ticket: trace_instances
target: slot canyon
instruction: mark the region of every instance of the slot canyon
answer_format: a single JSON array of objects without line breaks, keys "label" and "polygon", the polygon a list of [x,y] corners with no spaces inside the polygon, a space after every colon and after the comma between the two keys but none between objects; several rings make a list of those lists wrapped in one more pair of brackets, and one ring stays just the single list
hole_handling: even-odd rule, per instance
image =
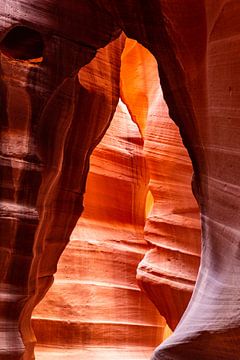
[{"label": "slot canyon", "polygon": [[240,360],[240,303],[239,299],[240,241],[240,172],[238,164],[240,153],[240,84],[240,60],[237,52],[240,47],[240,2],[235,0],[0,0],[0,310],[0,360]]}]

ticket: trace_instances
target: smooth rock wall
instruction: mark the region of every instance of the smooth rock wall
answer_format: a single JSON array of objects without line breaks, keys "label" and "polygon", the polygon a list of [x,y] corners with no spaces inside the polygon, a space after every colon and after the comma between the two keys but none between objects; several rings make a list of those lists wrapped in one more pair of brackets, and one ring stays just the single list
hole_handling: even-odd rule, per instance
[{"label": "smooth rock wall", "polygon": [[[126,359],[148,359],[155,343],[163,340],[168,332],[164,321],[137,286],[136,279],[137,264],[142,260],[138,269],[139,282],[161,314],[165,316],[169,325],[176,325],[187,305],[192,292],[198,266],[194,261],[199,251],[199,230],[198,211],[191,192],[191,167],[189,158],[181,142],[176,125],[169,119],[159,83],[156,61],[149,52],[135,41],[127,38],[121,60],[121,95],[128,107],[120,101],[111,124],[104,137],[91,156],[90,167],[84,203],[85,210],[72,235],[71,240],[60,259],[54,285],[36,309],[33,316],[33,325],[38,342],[36,353],[37,358],[59,356],[69,358],[75,353],[84,358],[88,358],[90,350],[97,357],[103,357],[107,347],[111,347],[111,359],[119,359],[119,348]],[[173,210],[178,212],[180,225],[187,223],[185,230],[187,237],[183,239],[183,250],[181,249],[180,234],[177,233]],[[165,213],[170,214],[168,222],[171,230],[161,235],[165,228],[161,221],[157,222]],[[146,229],[153,217],[155,224],[154,240]],[[196,229],[184,219],[182,213],[190,219],[195,216]],[[173,247],[166,247],[166,241]],[[149,214],[152,200],[153,209]],[[164,287],[166,278],[169,283]],[[149,193],[154,195],[151,201]],[[176,178],[176,170],[180,174]],[[161,197],[157,195],[159,188]],[[142,122],[138,121],[141,115]],[[171,236],[176,233],[175,239]]]},{"label": "smooth rock wall", "polygon": [[185,311],[193,291],[199,266],[200,254],[200,232],[199,209],[192,193],[191,181],[193,172],[191,162],[188,154],[182,143],[178,128],[169,117],[167,105],[164,100],[159,81],[157,62],[149,51],[135,41],[127,39],[122,56],[121,75],[121,94],[134,120],[138,125],[144,137],[144,143],[143,150],[150,176],[148,199],[150,208],[145,222],[144,239],[149,243],[151,248],[139,265],[137,277],[140,285],[145,291],[161,313],[166,319],[169,326],[174,329]]},{"label": "smooth rock wall", "polygon": [[[60,259],[54,283],[42,302],[35,309],[33,317],[33,325],[38,342],[36,353],[36,359],[72,358],[74,350],[83,359],[89,359],[89,352],[98,359],[103,358],[119,359],[124,355],[124,359],[148,359],[154,347],[164,338],[165,321],[154,306],[140,290],[136,281],[136,269],[148,247],[144,240],[145,200],[148,187],[148,172],[143,154],[143,141],[138,129],[132,121],[125,105],[120,101],[110,127],[103,139],[92,155],[84,202],[85,210],[71,236],[71,240]],[[109,347],[111,352],[106,353]]]},{"label": "smooth rock wall", "polygon": [[[85,80],[81,88],[77,75],[78,70],[93,59],[97,49],[105,46],[124,31],[127,36],[136,40],[152,52],[157,61],[163,93],[170,112],[170,116],[179,127],[182,138],[192,160],[194,172],[193,188],[200,207],[202,227],[202,252],[200,269],[193,297],[180,323],[171,337],[155,351],[153,359],[165,359],[228,360],[239,356],[239,329],[240,325],[239,296],[239,180],[239,67],[238,55],[240,32],[239,23],[240,5],[238,0],[199,1],[185,0],[154,0],[150,2],[135,0],[94,0],[90,1],[80,0],[65,1],[47,0],[2,0],[0,5],[1,77],[0,88],[1,110],[1,211],[0,215],[1,243],[1,354],[4,359],[31,358],[34,337],[30,325],[30,314],[35,305],[44,295],[52,280],[52,274],[43,266],[46,255],[45,243],[60,241],[59,255],[68,241],[71,232],[82,210],[81,204],[88,165],[88,156],[103,134],[115,110],[119,95],[119,67],[122,44],[115,47],[106,63],[111,69],[110,94],[105,90],[107,113],[102,99],[95,100],[92,87],[87,91]],[[15,26],[23,26],[28,29],[17,31],[17,41],[10,42],[7,36]],[[82,102],[89,105],[82,121],[78,120]],[[57,217],[58,223],[65,222],[67,226],[56,234],[56,213],[62,215]],[[81,172],[70,177],[73,162]],[[95,105],[99,112],[97,128],[94,124]],[[76,153],[75,143],[87,145]],[[56,270],[56,262],[50,268]]]}]

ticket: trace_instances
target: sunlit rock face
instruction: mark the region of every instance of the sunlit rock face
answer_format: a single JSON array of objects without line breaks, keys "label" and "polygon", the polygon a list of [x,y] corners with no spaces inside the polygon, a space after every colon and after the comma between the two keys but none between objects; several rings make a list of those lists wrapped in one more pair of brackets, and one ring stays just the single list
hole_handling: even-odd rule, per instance
[{"label": "sunlit rock face", "polygon": [[[157,61],[163,93],[172,119],[179,126],[181,135],[192,161],[194,170],[193,189],[200,208],[202,226],[202,249],[200,269],[193,296],[183,317],[172,336],[155,351],[152,359],[196,360],[233,359],[240,353],[239,276],[239,217],[240,209],[239,194],[240,180],[238,163],[240,150],[239,133],[239,27],[240,5],[238,0],[203,1],[177,0],[130,1],[126,0],[77,0],[58,2],[54,0],[2,0],[0,4],[0,59],[1,77],[0,88],[1,110],[0,116],[1,158],[0,201],[1,255],[1,308],[1,358],[13,360],[32,358],[34,338],[30,324],[31,312],[51,284],[58,260],[81,213],[90,153],[101,139],[112,118],[119,100],[120,69],[123,38],[112,42],[107,55],[96,51],[118,37],[123,30],[128,37],[136,40],[152,52]],[[153,272],[144,265],[165,256],[170,234],[164,234],[165,248],[158,242],[138,268],[148,274],[142,282],[149,293],[149,275]],[[188,214],[158,213],[156,224],[169,220],[190,219],[185,227],[194,229],[194,211]],[[150,214],[145,229],[148,242],[153,245],[153,222]],[[152,140],[146,126],[144,136],[148,137],[149,145],[144,151],[149,159],[150,174],[154,175],[149,154]],[[93,59],[94,63],[79,76],[77,71]],[[184,269],[183,280],[195,272]],[[172,319],[172,328],[180,311],[176,310]],[[169,274],[173,276],[174,264],[168,264]],[[100,71],[99,82],[93,74],[94,69]],[[190,253],[198,255],[194,244]],[[179,281],[176,288],[172,294],[179,292]],[[157,190],[151,184],[152,194]],[[158,177],[159,185],[165,180]],[[160,199],[155,195],[157,207]],[[172,287],[172,278],[167,285]],[[157,291],[151,295],[156,298]]]},{"label": "sunlit rock face", "polygon": [[122,57],[121,74],[121,93],[133,117],[144,135],[143,153],[149,170],[149,189],[146,201],[147,215],[144,231],[144,238],[149,244],[151,248],[138,266],[138,276],[139,283],[162,314],[166,319],[169,326],[174,329],[182,316],[191,297],[199,265],[200,245],[200,233],[199,210],[191,190],[192,166],[186,150],[183,145],[178,129],[169,117],[167,106],[163,98],[162,91],[160,86],[156,61],[150,52],[135,41],[127,39]]},{"label": "sunlit rock face", "polygon": [[[85,210],[72,235],[70,243],[65,250],[58,265],[58,269],[53,286],[35,311],[33,317],[33,325],[38,343],[36,354],[37,358],[72,357],[74,352],[83,358],[88,358],[89,352],[97,358],[106,356],[106,348],[112,346],[109,358],[118,359],[124,356],[129,360],[137,358],[144,359],[149,358],[155,344],[162,341],[166,333],[165,322],[137,286],[136,279],[136,270],[139,263],[146,254],[138,269],[139,282],[161,314],[165,316],[169,325],[174,327],[179,320],[188,303],[196,276],[198,264],[194,262],[199,246],[198,219],[196,215],[196,232],[193,226],[186,226],[182,249],[180,235],[172,218],[168,221],[171,231],[169,236],[162,236],[165,226],[156,222],[166,212],[173,216],[174,203],[179,214],[198,213],[191,191],[190,179],[192,170],[189,158],[181,142],[177,127],[169,118],[160,87],[156,62],[150,52],[134,41],[127,38],[121,58],[121,95],[128,107],[120,101],[110,127],[91,157],[89,174],[84,202]],[[156,224],[154,240],[149,236],[148,225],[153,218]],[[164,281],[168,276],[175,281],[166,286]],[[184,255],[183,249],[188,252],[188,256],[179,257],[179,253]],[[173,269],[167,265],[167,260],[174,263]],[[157,187],[163,189],[160,197],[158,197]],[[182,226],[187,222],[180,217],[179,222]],[[172,233],[177,233],[176,237],[168,239]],[[167,240],[172,247],[165,249]],[[179,273],[184,277],[182,282]],[[191,253],[195,246],[195,254]],[[59,346],[65,350],[57,350]],[[159,185],[158,179],[163,179]],[[161,267],[161,271],[155,271]]]},{"label": "sunlit rock face", "polygon": [[[110,127],[91,157],[89,174],[84,202],[85,210],[72,235],[71,240],[60,259],[54,285],[36,309],[33,316],[33,325],[38,343],[36,359],[49,359],[61,357],[71,360],[74,349],[81,359],[89,359],[89,354],[98,359],[149,359],[154,348],[164,337],[165,321],[144,293],[140,291],[136,279],[136,269],[148,248],[144,238],[145,202],[149,178],[145,160],[143,154],[143,141],[137,126],[131,119],[126,106],[120,101]],[[64,349],[57,350],[58,346]],[[111,351],[107,352],[109,346]]]}]

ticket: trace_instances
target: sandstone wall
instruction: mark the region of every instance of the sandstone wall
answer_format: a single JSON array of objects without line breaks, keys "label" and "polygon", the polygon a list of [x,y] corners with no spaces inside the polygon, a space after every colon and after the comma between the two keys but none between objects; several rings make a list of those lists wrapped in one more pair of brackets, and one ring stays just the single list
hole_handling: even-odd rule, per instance
[{"label": "sandstone wall", "polygon": [[[163,338],[165,323],[154,306],[140,290],[136,281],[136,269],[148,247],[144,239],[143,231],[145,211],[145,203],[148,181],[148,173],[143,155],[143,142],[137,127],[132,121],[124,104],[120,101],[110,127],[105,136],[92,155],[84,202],[85,210],[73,232],[70,242],[60,259],[54,285],[36,309],[33,316],[33,325],[38,342],[36,358],[72,358],[74,349],[80,359],[89,359],[89,354],[98,359],[110,358],[115,359],[148,359],[153,349]],[[51,353],[45,346],[52,346]]]},{"label": "sandstone wall", "polygon": [[[120,59],[124,41],[117,39],[122,31],[146,47],[156,57],[163,92],[171,117],[180,129],[181,136],[191,158],[194,170],[193,187],[201,212],[202,248],[200,269],[194,293],[183,317],[172,336],[155,351],[153,359],[179,359],[193,358],[197,360],[232,359],[239,354],[239,222],[239,89],[239,23],[240,5],[238,0],[197,1],[187,0],[154,0],[150,2],[135,0],[90,0],[57,1],[53,0],[2,0],[0,4],[0,81],[1,119],[0,126],[1,148],[0,214],[1,246],[0,310],[1,322],[1,356],[7,360],[28,359],[32,357],[34,338],[30,324],[31,312],[51,284],[58,260],[82,211],[82,202],[90,154],[102,137],[114,114],[119,98]],[[89,71],[85,68],[79,82],[78,71],[93,59]],[[114,40],[106,53],[96,52]],[[173,326],[179,314],[178,309],[171,321]],[[194,223],[193,217],[188,215],[190,225]]]},{"label": "sandstone wall", "polygon": [[[192,170],[189,157],[182,144],[176,125],[169,119],[159,83],[156,61],[149,52],[135,41],[127,38],[121,60],[121,95],[128,107],[120,100],[111,124],[104,137],[91,156],[89,173],[84,201],[85,210],[72,235],[71,240],[60,259],[54,285],[33,313],[33,325],[38,343],[36,354],[37,359],[58,357],[70,359],[74,356],[88,359],[89,353],[98,358],[106,357],[106,349],[110,348],[110,359],[148,359],[155,345],[163,340],[168,332],[165,321],[158,313],[165,316],[169,325],[174,328],[186,308],[192,292],[198,266],[199,240],[200,242],[198,210],[191,191],[191,176]],[[138,271],[139,283],[156,306],[155,308],[137,286],[136,273],[138,265],[142,259]],[[168,229],[161,219],[168,214]],[[155,231],[147,230],[151,226]],[[178,222],[174,221],[178,215]]]}]

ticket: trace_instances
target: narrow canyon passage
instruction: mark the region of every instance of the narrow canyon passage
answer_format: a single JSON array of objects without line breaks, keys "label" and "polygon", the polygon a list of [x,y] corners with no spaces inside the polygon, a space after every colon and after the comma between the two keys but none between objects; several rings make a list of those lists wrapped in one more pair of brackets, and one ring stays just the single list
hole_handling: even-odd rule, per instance
[{"label": "narrow canyon passage", "polygon": [[[144,293],[140,291],[136,281],[136,269],[148,247],[144,239],[145,200],[148,182],[148,173],[143,155],[142,139],[137,127],[132,121],[124,104],[120,101],[110,127],[91,157],[89,174],[84,202],[85,210],[76,227],[58,265],[58,269],[53,286],[34,312],[33,324],[39,346],[52,346],[56,353],[55,357],[72,359],[72,351],[78,349],[75,358],[88,359],[90,354],[97,359],[149,359],[154,348],[162,341],[165,325],[157,310]],[[45,353],[36,347],[37,360],[54,358],[52,353]],[[69,355],[65,350],[59,350],[65,347],[70,351]]]},{"label": "narrow canyon passage", "polygon": [[[171,333],[164,319],[160,314],[165,315],[169,325],[175,327],[187,305],[193,288],[198,264],[194,262],[194,250],[198,255],[200,238],[195,229],[199,229],[199,219],[196,227],[191,222],[192,217],[198,211],[191,192],[191,165],[188,155],[181,142],[177,127],[168,116],[168,110],[163,98],[159,82],[156,62],[150,52],[133,40],[127,39],[122,56],[121,69],[121,82],[122,96],[128,107],[120,100],[111,124],[104,137],[91,156],[89,173],[84,203],[85,210],[72,234],[71,239],[59,261],[54,283],[42,302],[35,309],[32,322],[38,343],[35,351],[36,359],[98,359],[125,360],[149,359],[155,347]],[[146,293],[139,289],[136,279],[137,267],[142,259],[138,272],[139,283]],[[154,221],[156,231],[151,232],[146,228]],[[168,226],[160,219],[170,215]],[[184,218],[174,221],[174,216],[184,213]],[[186,283],[178,282],[181,277]],[[166,266],[167,261],[174,266]],[[187,281],[192,281],[190,288]],[[153,240],[148,235],[152,233]],[[153,302],[148,301],[148,295]]]},{"label": "narrow canyon passage", "polygon": [[168,325],[174,330],[186,308],[193,290],[199,266],[200,254],[200,228],[199,209],[192,192],[191,183],[193,170],[189,156],[182,143],[178,128],[170,118],[168,108],[163,98],[162,90],[159,81],[157,62],[149,51],[135,41],[127,39],[122,57],[121,76],[121,89],[123,97],[133,118],[137,123],[144,138],[143,150],[149,171],[149,190],[154,202],[153,207],[145,220],[144,233],[144,238],[151,247],[139,265],[137,275],[139,283],[167,321]]},{"label": "narrow canyon passage", "polygon": [[[174,333],[154,350],[151,360],[240,360],[240,305],[239,301],[240,243],[240,196],[240,140],[240,59],[240,4],[239,0],[150,0],[60,0],[0,0],[0,293],[0,360],[29,360],[34,358],[35,337],[31,324],[32,313],[52,285],[58,262],[81,215],[91,152],[101,141],[115,114],[125,114],[138,131],[127,140],[124,134],[119,142],[125,145],[120,154],[129,154],[129,163],[125,168],[130,186],[125,197],[108,195],[113,181],[108,186],[106,208],[112,209],[111,214],[100,209],[104,232],[95,217],[86,212],[89,222],[73,242],[78,243],[87,260],[97,240],[105,248],[99,237],[107,231],[109,236],[105,241],[119,246],[123,256],[126,250],[135,265],[130,268],[135,284],[113,283],[114,276],[91,284],[89,278],[81,280],[70,290],[76,279],[61,278],[55,285],[65,294],[80,287],[89,300],[83,304],[88,311],[84,312],[74,302],[66,306],[70,320],[52,314],[35,316],[33,321],[43,353],[48,357],[46,343],[52,341],[41,328],[55,327],[57,339],[62,339],[65,326],[72,331],[73,348],[67,344],[69,355],[77,356],[75,342],[80,338],[82,344],[106,334],[104,318],[97,318],[104,326],[92,323],[94,308],[88,288],[113,302],[122,318],[121,329],[126,325],[135,335],[125,340],[125,332],[116,333],[115,339],[134,344],[133,355],[142,333],[146,330],[147,357],[165,333],[161,313]],[[136,296],[145,299],[136,307],[136,301],[124,303],[119,291],[127,292],[132,301]],[[200,210],[201,230],[201,260],[199,242],[200,232],[197,205],[191,194],[191,184]],[[74,308],[85,320],[87,327],[73,321]],[[109,317],[108,323],[114,328],[117,318],[113,311],[104,310]],[[117,171],[119,193],[123,193],[121,172]],[[57,344],[52,343],[53,357],[62,356],[62,351],[54,354]],[[112,229],[117,223],[126,230],[116,230],[113,238]],[[145,303],[153,310],[138,313]],[[136,41],[150,51],[154,58],[149,57]],[[86,235],[95,225],[98,229],[97,234]],[[114,252],[114,260],[105,256],[108,264],[118,261]],[[142,65],[143,59],[152,64],[148,69]],[[199,264],[200,259],[200,266],[193,294],[190,300]],[[102,356],[111,355],[107,344]],[[90,330],[98,332],[94,338],[89,335]],[[117,217],[109,220],[117,208]],[[111,347],[112,352],[119,357],[120,353]],[[192,182],[190,158],[194,172]],[[112,341],[109,333],[104,342]],[[134,312],[124,311],[130,305]],[[102,277],[100,264],[96,270]],[[81,336],[72,329],[72,322]],[[113,198],[117,205],[111,208]],[[96,249],[91,253],[100,255]]]}]

